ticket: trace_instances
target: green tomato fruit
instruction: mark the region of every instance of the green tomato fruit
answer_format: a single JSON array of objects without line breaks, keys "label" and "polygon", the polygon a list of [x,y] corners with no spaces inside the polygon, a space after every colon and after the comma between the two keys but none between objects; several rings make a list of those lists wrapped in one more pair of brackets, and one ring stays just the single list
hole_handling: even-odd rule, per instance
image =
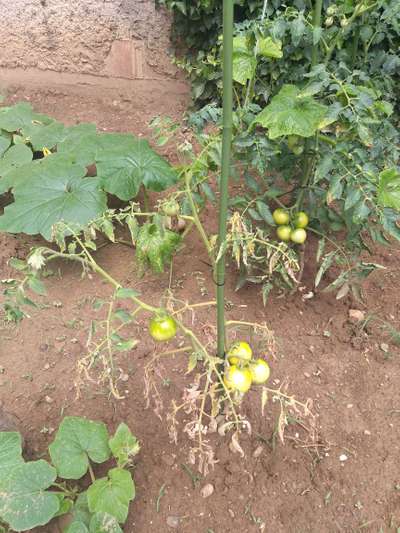
[{"label": "green tomato fruit", "polygon": [[252,382],[255,384],[262,384],[266,382],[269,378],[270,374],[270,368],[268,364],[265,360],[261,359],[257,359],[255,362],[250,365],[250,370],[252,377]]},{"label": "green tomato fruit", "polygon": [[240,369],[234,365],[229,367],[225,373],[224,382],[227,388],[242,393],[246,393],[250,388],[252,384],[252,376],[251,372],[249,368],[244,368]]},{"label": "green tomato fruit", "polygon": [[332,26],[334,22],[334,18],[331,16],[330,16],[325,19],[325,26],[328,28]]},{"label": "green tomato fruit", "polygon": [[171,316],[167,315],[159,315],[152,318],[150,322],[149,327],[150,335],[157,341],[167,341],[171,339],[176,336],[177,330],[177,325],[175,321]]},{"label": "green tomato fruit", "polygon": [[336,13],[337,9],[337,6],[333,4],[334,5],[330,5],[327,9],[327,14],[328,16],[332,16]]},{"label": "green tomato fruit", "polygon": [[279,225],[286,225],[288,224],[290,219],[289,214],[286,210],[282,208],[277,208],[273,213],[273,218],[276,224]]},{"label": "green tomato fruit", "polygon": [[302,244],[306,241],[307,237],[307,234],[304,228],[297,228],[291,232],[290,237],[291,241],[297,244]]},{"label": "green tomato fruit", "polygon": [[170,217],[174,217],[179,215],[180,211],[180,206],[178,202],[174,200],[171,200],[162,205],[162,209],[165,215]]},{"label": "green tomato fruit", "polygon": [[290,241],[292,231],[290,226],[288,225],[278,226],[276,233],[277,233],[277,237],[282,241],[286,242]]},{"label": "green tomato fruit", "polygon": [[309,222],[309,218],[307,214],[305,212],[301,211],[294,215],[293,223],[296,229],[297,228],[303,228],[303,229],[307,227]]},{"label": "green tomato fruit", "polygon": [[229,363],[235,366],[241,362],[247,361],[247,362],[251,360],[252,356],[252,350],[250,346],[247,342],[239,341],[231,346],[227,354]]}]

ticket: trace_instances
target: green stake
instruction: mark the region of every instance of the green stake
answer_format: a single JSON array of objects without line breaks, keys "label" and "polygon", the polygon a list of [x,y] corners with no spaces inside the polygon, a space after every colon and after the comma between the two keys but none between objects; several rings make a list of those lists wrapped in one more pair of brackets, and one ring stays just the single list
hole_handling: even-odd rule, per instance
[{"label": "green stake", "polygon": [[219,217],[219,238],[218,236],[219,250],[218,261],[216,265],[217,301],[217,332],[218,336],[217,349],[217,353],[219,357],[224,358],[225,354],[225,293],[224,289],[225,279],[225,256],[227,228],[228,202],[228,190],[231,159],[232,131],[233,87],[233,33],[234,11],[234,0],[223,0],[223,129],[222,152],[222,164],[220,186]]}]

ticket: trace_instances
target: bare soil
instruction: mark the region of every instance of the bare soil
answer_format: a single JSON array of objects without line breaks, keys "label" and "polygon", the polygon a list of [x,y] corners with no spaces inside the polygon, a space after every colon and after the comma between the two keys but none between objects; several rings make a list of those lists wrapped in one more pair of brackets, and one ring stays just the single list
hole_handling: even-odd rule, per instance
[{"label": "bare soil", "polygon": [[[361,309],[366,315],[373,314],[397,326],[400,306],[399,250],[379,249],[373,259],[387,267],[375,273],[365,284],[365,300],[362,305],[349,298],[336,302],[334,295],[317,292],[312,299],[303,298],[313,287],[313,244],[308,247],[302,291],[279,299],[275,294],[263,308],[258,287],[249,286],[235,293],[235,272],[232,267],[227,288],[228,318],[267,323],[274,332],[277,343],[277,359],[271,361],[273,386],[288,382],[290,391],[300,400],[313,399],[319,433],[318,446],[310,446],[307,433],[298,423],[290,426],[285,444],[271,445],[276,423],[276,408],[269,403],[265,417],[261,416],[259,392],[249,392],[242,409],[252,422],[252,435],[241,438],[245,458],[229,451],[229,437],[211,437],[218,463],[207,478],[194,483],[182,465],[188,465],[189,438],[180,432],[178,447],[170,442],[165,421],[161,421],[151,409],[145,410],[143,368],[155,348],[147,332],[145,318],[141,319],[134,330],[140,343],[137,349],[118,359],[127,377],[124,401],[110,400],[107,391],[88,383],[76,401],[76,363],[85,353],[87,327],[94,314],[92,300],[110,295],[110,288],[98,277],[82,279],[78,266],[59,263],[46,283],[49,293],[44,310],[35,311],[17,327],[3,324],[0,330],[0,398],[5,409],[18,417],[30,457],[43,455],[55,429],[64,415],[80,415],[103,421],[113,430],[124,420],[140,440],[142,447],[134,472],[138,493],[124,531],[146,533],[176,531],[196,533],[227,533],[264,531],[270,533],[393,532],[400,527],[400,488],[399,445],[400,439],[399,350],[376,325],[363,332],[349,320],[349,309]],[[29,99],[38,109],[68,122],[93,121],[106,130],[146,133],[146,123],[154,112],[154,107],[144,107],[133,99],[125,102],[116,96],[114,102],[95,94],[69,94],[67,90],[43,90],[19,87],[9,93],[12,100]],[[191,234],[173,264],[174,297],[196,303],[213,299],[215,289],[198,236]],[[102,248],[95,256],[101,265],[125,285],[139,289],[143,299],[156,304],[169,286],[169,275],[137,277],[132,249],[117,244]],[[159,370],[169,381],[159,384],[166,410],[173,399],[179,400],[191,377],[185,375],[188,360],[178,354]],[[0,279],[13,275],[6,263],[11,256],[23,257],[39,239],[0,234]],[[215,335],[213,309],[196,311],[192,326],[201,336]],[[179,117],[185,102],[172,99],[161,103]],[[214,486],[214,494],[205,500],[200,491],[208,482]],[[215,230],[215,213],[211,208],[204,216]],[[40,532],[58,533],[57,523],[41,528]],[[157,512],[157,501],[162,485],[166,488]],[[177,527],[170,528],[171,516]]]}]

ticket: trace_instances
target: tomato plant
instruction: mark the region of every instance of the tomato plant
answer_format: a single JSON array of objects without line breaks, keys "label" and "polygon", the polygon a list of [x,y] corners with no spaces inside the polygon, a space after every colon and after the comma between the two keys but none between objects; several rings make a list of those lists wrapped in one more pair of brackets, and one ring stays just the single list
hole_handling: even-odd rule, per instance
[{"label": "tomato plant", "polygon": [[[233,46],[233,74],[235,94],[233,121],[233,158],[231,174],[246,185],[245,191],[229,201],[232,231],[228,237],[228,247],[240,270],[239,286],[247,281],[261,283],[264,301],[273,286],[294,288],[300,282],[305,250],[292,251],[282,245],[292,242],[302,244],[311,234],[319,238],[317,288],[326,271],[334,266],[339,267],[339,276],[323,290],[336,290],[338,298],[351,292],[359,299],[362,280],[380,265],[360,262],[360,252],[370,251],[370,241],[386,244],[392,239],[400,240],[398,191],[400,187],[399,159],[400,154],[398,82],[400,69],[400,7],[396,0],[329,1],[297,2],[293,5],[260,1],[236,4]],[[194,168],[201,198],[195,198],[198,206],[213,200],[204,187],[206,174],[212,175],[221,164],[219,147],[221,126],[221,67],[222,49],[218,2],[164,2],[176,14],[175,27],[190,49],[181,63],[190,76],[199,110],[188,118],[203,149],[202,168]],[[211,21],[207,35],[201,24],[190,24],[192,20]],[[292,226],[294,239],[289,238],[289,228],[276,228],[275,224]],[[267,260],[276,251],[274,267]],[[282,214],[290,210],[291,224]]]},{"label": "tomato plant", "polygon": [[[61,423],[54,440],[48,448],[52,464],[43,459],[26,462],[22,454],[22,439],[18,432],[0,432],[0,467],[2,475],[0,481],[0,520],[9,526],[14,531],[27,531],[47,524],[54,518],[64,515],[69,517],[66,533],[97,533],[105,530],[106,524],[116,533],[122,532],[120,525],[126,521],[130,503],[135,497],[135,487],[132,475],[128,468],[132,463],[133,457],[139,452],[140,446],[126,424],[121,423],[111,438],[106,427],[103,423],[77,417],[65,417]],[[105,477],[96,479],[92,465],[105,463],[112,456],[117,465],[108,471]],[[92,482],[86,490],[79,492],[74,483],[69,486],[68,481],[81,479],[88,471]],[[62,478],[68,482],[56,482],[56,478]]]}]

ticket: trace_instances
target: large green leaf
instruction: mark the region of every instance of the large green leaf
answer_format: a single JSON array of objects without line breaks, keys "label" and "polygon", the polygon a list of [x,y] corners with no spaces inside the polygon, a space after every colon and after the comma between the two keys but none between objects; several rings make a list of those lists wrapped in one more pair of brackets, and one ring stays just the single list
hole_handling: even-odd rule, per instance
[{"label": "large green leaf", "polygon": [[22,448],[21,437],[19,433],[15,432],[0,432],[0,478],[6,475],[6,474],[11,468],[24,462],[22,455]]},{"label": "large green leaf", "polygon": [[57,151],[71,157],[76,162],[85,166],[95,163],[99,154],[106,149],[111,149],[118,148],[129,145],[133,138],[130,134],[117,134],[111,133],[101,134],[97,134],[95,126],[90,124],[83,124],[70,128],[65,137],[57,146]]},{"label": "large green leaf", "polygon": [[121,199],[127,201],[136,197],[142,184],[148,189],[159,192],[164,190],[176,183],[178,178],[176,173],[166,160],[157,154],[150,146],[146,140],[132,137],[128,142],[111,149],[107,147],[96,155],[97,170],[106,191],[115,195]]},{"label": "large green leaf", "polygon": [[19,130],[25,126],[31,124],[34,118],[34,114],[31,105],[27,103],[23,102],[15,105],[11,107],[4,108],[0,110],[0,129],[10,132],[14,132]]},{"label": "large green leaf", "polygon": [[113,456],[118,460],[118,465],[122,467],[129,463],[130,459],[139,452],[140,448],[139,442],[131,432],[129,428],[125,423],[121,423],[118,427],[113,437],[109,441],[109,446]]},{"label": "large green leaf", "polygon": [[273,40],[270,36],[265,38],[260,38],[257,42],[257,46],[256,50],[258,55],[269,58],[274,58],[279,59],[283,57],[282,46],[282,42],[279,40]]},{"label": "large green leaf", "polygon": [[47,524],[55,515],[58,511],[60,506],[59,499],[55,493],[45,492],[54,482],[57,476],[56,470],[43,460],[21,464],[14,468],[5,476],[0,476],[0,518],[8,524],[15,531],[28,531],[38,526]]},{"label": "large green leaf", "polygon": [[10,135],[8,134],[1,135],[1,132],[0,134],[0,157],[4,156],[3,155],[9,147],[12,139]]},{"label": "large green leaf", "polygon": [[385,207],[390,207],[399,211],[400,211],[400,173],[394,168],[382,171],[379,176],[378,193],[378,200],[381,205]]},{"label": "large green leaf", "polygon": [[[3,156],[0,160],[0,175],[3,179],[8,174],[14,170],[32,161],[33,157],[32,150],[27,146],[23,144],[19,144],[12,146],[5,152]],[[0,193],[5,192],[7,189],[6,181],[0,180]]]},{"label": "large green leaf", "polygon": [[49,447],[50,456],[59,476],[66,479],[78,479],[85,475],[88,469],[89,463],[89,458],[96,463],[101,463],[109,459],[110,453],[108,442],[109,437],[106,425],[99,422],[95,422],[79,417],[65,417],[60,426],[53,442]]},{"label": "large green leaf", "polygon": [[107,513],[113,516],[121,523],[125,523],[129,509],[129,502],[135,498],[135,486],[131,475],[129,471],[119,468],[113,468],[108,473],[108,477],[96,480],[89,488],[87,492],[89,509],[93,513],[102,512]]},{"label": "large green leaf", "polygon": [[118,520],[113,516],[107,513],[99,512],[94,515],[91,520],[89,529],[90,533],[123,533],[123,532],[118,523]]},{"label": "large green leaf", "polygon": [[0,229],[11,233],[42,234],[47,240],[51,238],[52,226],[56,223],[62,221],[77,224],[85,224],[106,210],[106,195],[99,187],[99,180],[95,178],[84,178],[86,171],[85,167],[72,163],[69,158],[55,154],[48,157],[24,166],[8,174],[5,180],[7,188],[12,187],[15,202],[6,208],[4,214],[0,219]]},{"label": "large green leaf", "polygon": [[284,85],[278,94],[272,98],[271,103],[257,116],[255,121],[268,129],[268,135],[271,140],[283,136],[292,135],[296,135],[304,137],[310,137],[318,130],[328,111],[327,107],[315,101],[312,96],[301,94],[300,89],[293,85]]},{"label": "large green leaf", "polygon": [[236,36],[233,41],[233,79],[240,84],[245,85],[249,79],[250,79],[254,76],[257,65],[257,60],[253,50],[248,45],[246,36]]},{"label": "large green leaf", "polygon": [[35,151],[43,151],[44,148],[50,149],[55,147],[58,142],[61,141],[65,133],[65,126],[59,122],[54,122],[48,125],[35,122],[22,128],[21,133],[25,137],[25,141],[30,143]]},{"label": "large green leaf", "polygon": [[[55,121],[48,124],[35,121],[22,129],[22,134],[27,142],[31,143],[34,150],[42,151],[44,147],[50,149],[59,144],[66,143],[75,143],[76,153],[79,154],[79,147],[88,135],[96,134],[96,128],[95,124],[88,124],[84,123],[66,127],[60,122]],[[75,158],[75,163],[85,164],[85,162]],[[57,151],[61,153],[66,151],[58,147]],[[86,164],[95,162],[93,160]]]}]

